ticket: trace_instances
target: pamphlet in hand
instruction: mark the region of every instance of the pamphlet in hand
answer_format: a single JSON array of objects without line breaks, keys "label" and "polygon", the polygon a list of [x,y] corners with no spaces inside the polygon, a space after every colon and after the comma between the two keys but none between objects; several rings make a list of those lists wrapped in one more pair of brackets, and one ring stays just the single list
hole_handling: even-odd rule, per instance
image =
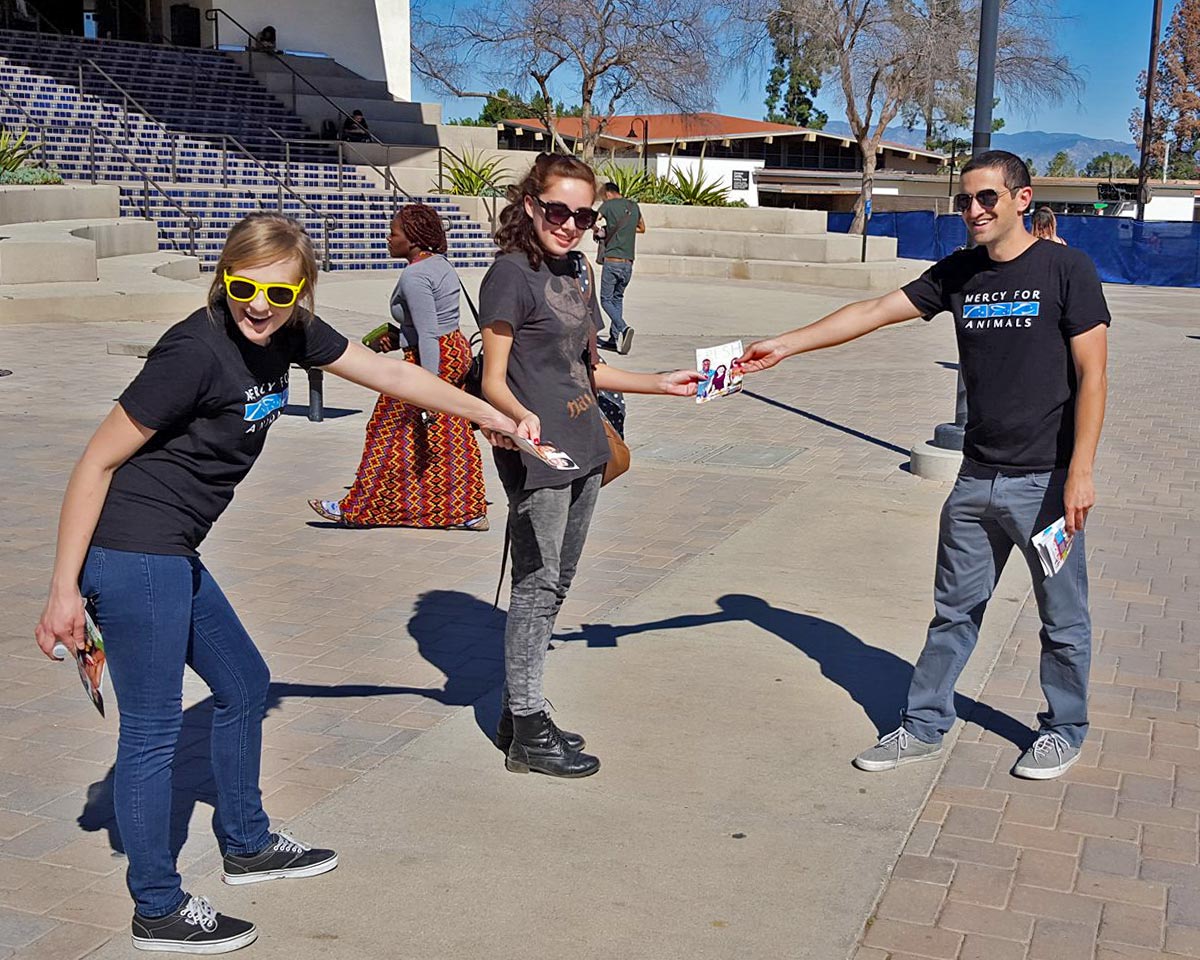
[{"label": "pamphlet in hand", "polygon": [[696,403],[704,403],[719,397],[729,396],[742,390],[743,375],[739,369],[735,370],[733,362],[744,353],[742,341],[738,340],[710,348],[700,348],[696,350],[696,368],[704,378],[697,384]]},{"label": "pamphlet in hand", "polygon": [[[84,647],[70,651],[75,660],[81,681],[86,692],[100,714],[104,716],[103,686],[106,669],[106,659],[103,638],[91,614],[89,601],[84,606],[85,628]],[[65,655],[66,647],[60,644],[55,649],[55,654],[59,656]]]},{"label": "pamphlet in hand", "polygon": [[543,439],[536,444],[527,438],[502,431],[499,432],[510,439],[524,452],[540,459],[548,466],[556,470],[568,471],[580,469],[570,456],[560,450],[553,444]]},{"label": "pamphlet in hand", "polygon": [[1061,518],[1036,535],[1031,540],[1037,552],[1045,575],[1050,578],[1059,571],[1067,560],[1073,541],[1073,536],[1066,533],[1065,518]]}]

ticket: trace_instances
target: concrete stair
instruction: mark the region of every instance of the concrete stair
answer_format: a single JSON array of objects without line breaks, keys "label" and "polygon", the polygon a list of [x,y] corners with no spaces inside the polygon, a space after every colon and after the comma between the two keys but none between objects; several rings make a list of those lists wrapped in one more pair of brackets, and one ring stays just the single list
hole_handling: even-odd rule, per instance
[{"label": "concrete stair", "polygon": [[761,208],[716,208],[646,205],[641,208],[648,231],[637,240],[637,268],[647,274],[794,283],[876,291],[894,288],[915,277],[927,266],[924,262],[897,260],[895,238],[868,237],[864,262],[861,236],[828,233],[825,212]]}]

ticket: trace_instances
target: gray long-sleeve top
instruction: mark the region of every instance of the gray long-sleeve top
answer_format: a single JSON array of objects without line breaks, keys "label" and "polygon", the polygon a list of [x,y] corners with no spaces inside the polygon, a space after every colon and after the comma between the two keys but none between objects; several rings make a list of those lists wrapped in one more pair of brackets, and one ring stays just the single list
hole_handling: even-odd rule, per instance
[{"label": "gray long-sleeve top", "polygon": [[416,348],[421,367],[434,374],[438,373],[440,357],[437,339],[459,329],[459,305],[460,285],[454,269],[443,255],[435,255],[406,266],[402,271],[391,298],[391,315],[401,328],[402,346]]}]

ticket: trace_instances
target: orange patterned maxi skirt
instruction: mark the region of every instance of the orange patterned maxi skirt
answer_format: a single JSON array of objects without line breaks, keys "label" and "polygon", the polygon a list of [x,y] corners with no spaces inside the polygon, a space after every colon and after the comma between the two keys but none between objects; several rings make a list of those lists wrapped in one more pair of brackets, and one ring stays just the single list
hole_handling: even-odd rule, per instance
[{"label": "orange patterned maxi skirt", "polygon": [[[352,488],[340,502],[343,519],[351,525],[442,527],[461,524],[487,514],[480,450],[468,420],[437,413],[425,424],[420,408],[381,394],[367,426],[363,456]],[[471,361],[471,347],[461,332],[456,331],[439,338],[439,377],[459,387],[467,376]],[[415,352],[405,350],[405,361],[415,362]]]}]

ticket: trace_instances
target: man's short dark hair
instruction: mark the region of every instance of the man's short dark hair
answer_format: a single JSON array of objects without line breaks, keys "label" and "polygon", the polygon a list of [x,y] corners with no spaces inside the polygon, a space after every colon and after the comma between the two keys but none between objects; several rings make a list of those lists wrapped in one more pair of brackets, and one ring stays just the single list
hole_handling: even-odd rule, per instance
[{"label": "man's short dark hair", "polygon": [[609,181],[604,184],[605,191],[615,194],[621,194],[621,189],[617,183]]},{"label": "man's short dark hair", "polygon": [[975,170],[997,168],[1002,171],[1005,186],[1012,192],[1032,185],[1028,168],[1022,159],[1013,153],[1002,150],[990,150],[976,155],[962,168],[960,176]]}]

